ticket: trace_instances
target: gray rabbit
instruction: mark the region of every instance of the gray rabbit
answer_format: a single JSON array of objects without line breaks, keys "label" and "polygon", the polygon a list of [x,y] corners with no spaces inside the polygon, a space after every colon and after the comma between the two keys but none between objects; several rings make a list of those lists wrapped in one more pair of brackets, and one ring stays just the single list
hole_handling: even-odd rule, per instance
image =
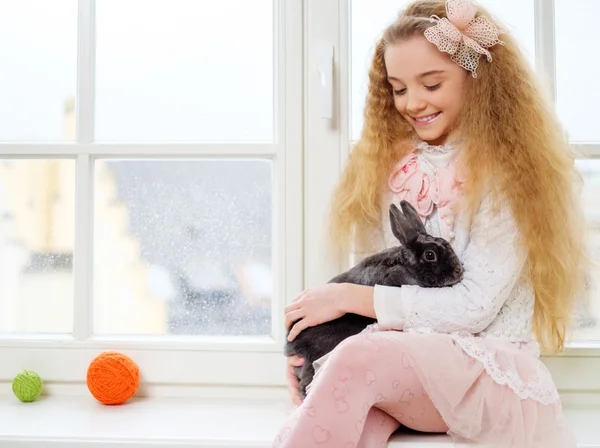
[{"label": "gray rabbit", "polygon": [[[394,286],[413,285],[424,287],[440,287],[453,285],[461,280],[463,272],[462,264],[449,244],[446,240],[429,235],[415,209],[407,201],[401,201],[402,212],[392,203],[389,212],[392,233],[402,245],[387,249],[366,258],[349,270],[333,278],[329,283],[351,283],[371,286],[378,285]],[[302,397],[306,397],[306,388],[314,376],[313,362],[328,353],[346,338],[359,333],[377,320],[367,317],[349,313],[339,318],[304,330],[291,342],[286,340],[285,356],[297,355],[304,358],[304,365],[294,368],[299,381],[299,391]]]}]

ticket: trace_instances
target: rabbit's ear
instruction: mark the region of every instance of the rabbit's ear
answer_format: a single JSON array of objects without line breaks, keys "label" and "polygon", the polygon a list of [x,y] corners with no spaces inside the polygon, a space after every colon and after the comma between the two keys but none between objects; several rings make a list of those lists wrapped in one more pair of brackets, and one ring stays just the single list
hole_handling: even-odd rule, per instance
[{"label": "rabbit's ear", "polygon": [[407,220],[416,232],[421,233],[426,233],[425,227],[423,223],[415,209],[408,201],[402,200],[400,204],[403,213]]},{"label": "rabbit's ear", "polygon": [[418,234],[409,222],[406,217],[395,204],[392,203],[389,208],[389,212],[391,228],[393,234],[400,242],[404,246],[406,246],[417,238]]}]

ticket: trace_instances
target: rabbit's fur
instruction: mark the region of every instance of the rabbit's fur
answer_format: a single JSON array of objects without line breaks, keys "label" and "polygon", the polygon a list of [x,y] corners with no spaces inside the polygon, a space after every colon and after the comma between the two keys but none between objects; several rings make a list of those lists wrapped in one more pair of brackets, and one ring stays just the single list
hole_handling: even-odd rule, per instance
[{"label": "rabbit's fur", "polygon": [[[333,278],[329,283],[351,283],[371,286],[378,285],[392,286],[413,285],[424,287],[441,287],[453,285],[461,280],[463,272],[462,264],[450,245],[446,240],[429,235],[414,208],[407,201],[401,201],[402,212],[392,203],[389,212],[392,233],[402,245],[387,249],[366,258],[349,270]],[[313,362],[328,353],[346,338],[359,333],[377,320],[368,317],[348,313],[339,318],[304,330],[291,342],[286,340],[284,352],[286,356],[295,355],[304,358],[304,365],[294,368],[299,381],[299,390],[302,397],[306,397],[306,387],[312,380],[314,375]]]}]

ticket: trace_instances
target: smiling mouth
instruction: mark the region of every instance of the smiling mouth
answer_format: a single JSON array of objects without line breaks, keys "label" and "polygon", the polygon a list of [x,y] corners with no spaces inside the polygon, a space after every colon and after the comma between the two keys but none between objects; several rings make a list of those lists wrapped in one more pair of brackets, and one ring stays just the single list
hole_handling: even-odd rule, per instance
[{"label": "smiling mouth", "polygon": [[441,114],[441,112],[437,113],[422,117],[412,117],[414,123],[418,126],[426,126],[434,122]]}]

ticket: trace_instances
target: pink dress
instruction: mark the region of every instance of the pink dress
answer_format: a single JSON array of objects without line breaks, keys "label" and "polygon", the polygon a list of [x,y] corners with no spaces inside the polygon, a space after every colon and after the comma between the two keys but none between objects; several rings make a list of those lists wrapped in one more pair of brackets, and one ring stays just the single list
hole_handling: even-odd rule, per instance
[{"label": "pink dress", "polygon": [[[375,286],[374,302],[378,322],[363,333],[384,332],[391,343],[397,346],[398,353],[410,360],[411,366],[424,390],[448,427],[448,432],[456,443],[474,443],[478,446],[530,448],[569,448],[577,445],[564,421],[559,396],[550,374],[539,358],[539,347],[532,334],[534,294],[525,272],[526,254],[522,251],[516,225],[508,207],[502,205],[496,210],[487,197],[471,223],[463,216],[453,216],[450,207],[460,189],[460,170],[454,166],[457,150],[450,147],[433,147],[422,143],[393,170],[382,210],[387,211],[389,203],[406,199],[417,208],[430,234],[443,237],[450,242],[465,267],[464,279],[453,287],[437,288]],[[380,249],[399,244],[390,231],[386,212],[382,229],[373,235],[373,247]],[[316,375],[309,389],[309,395],[329,361],[333,352],[314,362]]]}]

